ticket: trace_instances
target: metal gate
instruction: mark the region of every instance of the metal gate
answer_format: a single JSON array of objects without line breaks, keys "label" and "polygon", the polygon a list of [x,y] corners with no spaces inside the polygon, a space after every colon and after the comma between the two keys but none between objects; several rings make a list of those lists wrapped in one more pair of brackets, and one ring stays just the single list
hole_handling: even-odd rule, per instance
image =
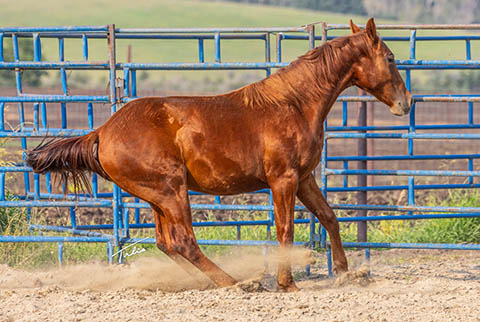
[{"label": "metal gate", "polygon": [[[110,106],[112,114],[124,103],[137,97],[138,71],[193,70],[262,70],[269,76],[271,71],[289,64],[283,61],[284,48],[294,41],[306,42],[305,50],[349,31],[349,26],[323,23],[290,28],[240,28],[132,29],[117,28],[113,25],[99,26],[25,28],[0,28],[0,68],[15,71],[16,95],[0,96],[0,137],[20,141],[22,150],[30,148],[41,138],[84,135],[94,128],[94,108],[99,104]],[[354,192],[358,195],[358,203],[334,203],[331,208],[356,211],[356,216],[338,218],[342,222],[358,222],[361,228],[368,221],[474,217],[480,216],[480,208],[419,206],[415,204],[415,193],[424,190],[476,188],[480,185],[476,179],[480,174],[475,163],[480,154],[470,153],[415,153],[415,143],[420,140],[444,140],[446,145],[453,140],[478,140],[480,136],[475,130],[480,128],[480,123],[475,122],[474,103],[480,102],[480,94],[450,94],[415,95],[408,123],[400,125],[391,124],[373,125],[367,123],[366,102],[375,102],[373,97],[357,95],[342,95],[338,100],[340,115],[334,125],[330,117],[326,124],[325,145],[320,166],[317,170],[323,193]],[[32,231],[42,230],[72,233],[72,236],[42,236],[35,233],[28,236],[0,236],[0,242],[51,242],[58,243],[61,262],[64,242],[106,242],[109,261],[113,261],[113,249],[128,243],[156,243],[153,238],[142,239],[129,237],[132,229],[153,227],[154,223],[141,223],[139,209],[148,208],[147,204],[131,197],[114,185],[110,191],[101,191],[96,174],[92,178],[93,195],[58,194],[53,192],[51,177],[32,174],[29,167],[21,163],[0,165],[0,207],[55,207],[64,207],[70,209],[70,226],[51,226],[31,224]],[[407,89],[412,89],[411,71],[417,70],[480,69],[480,61],[472,59],[472,42],[480,40],[480,36],[468,34],[468,30],[480,29],[480,25],[378,25],[377,29],[392,30],[410,34],[382,37],[387,43],[400,42],[408,44],[408,58],[397,60],[398,69],[405,71]],[[122,40],[177,41],[189,41],[194,43],[198,51],[198,60],[194,62],[139,63],[118,61],[116,45]],[[274,221],[271,195],[269,204],[224,204],[217,195],[212,203],[192,203],[191,210],[234,211],[260,211],[269,213],[267,220],[244,220],[195,222],[193,226],[236,226],[240,238],[241,227],[247,225],[264,225],[269,237]],[[465,106],[467,121],[453,124],[421,124],[415,119],[418,112],[426,102],[462,102]],[[70,70],[99,70],[107,73],[108,95],[70,94],[67,79]],[[46,95],[25,93],[22,86],[22,73],[27,70],[58,70],[60,77],[61,93]],[[265,55],[263,61],[246,62],[242,61],[222,62],[221,43],[226,41],[257,40]],[[415,169],[409,170],[367,168],[368,161],[464,160],[464,168],[452,170]],[[460,42],[465,44],[465,59],[416,59],[417,44],[435,41]],[[480,249],[480,245],[448,244],[368,243],[365,232],[360,232],[358,242],[343,243],[345,247],[365,248],[368,259],[370,248],[401,248]],[[77,208],[112,208],[113,224],[76,225]],[[329,271],[331,275],[331,255],[325,231],[311,214],[308,218],[294,220],[298,224],[309,224],[310,230],[308,246],[326,248]],[[366,197],[367,191],[407,191],[406,205],[389,205],[369,204]],[[407,141],[404,153],[373,155],[368,153],[366,141],[374,139],[376,143],[387,140],[391,142]],[[88,126],[81,129],[73,129],[67,125],[68,106],[74,103],[84,103]],[[238,240],[198,240],[201,245],[276,245],[276,241],[266,240],[262,241]],[[339,139],[357,141],[357,153],[329,154],[330,146]],[[23,173],[23,193],[7,194],[6,177],[15,173]],[[466,183],[415,184],[421,176],[438,177],[466,177]],[[65,43],[71,40],[81,43],[82,61],[65,60]],[[42,45],[48,39],[58,41],[58,59],[45,61],[42,57]],[[406,176],[409,183],[368,184],[367,176]],[[33,61],[20,60],[19,38],[29,38],[33,43]],[[89,55],[89,43],[102,41],[108,44],[101,60],[90,60]],[[6,106],[17,105],[18,129],[9,128],[6,116]],[[52,110],[60,108],[60,126],[50,127],[47,120]],[[4,61],[4,41],[12,41],[13,61]],[[351,125],[351,111],[359,104],[358,125]],[[417,36],[422,30],[438,30],[437,35]],[[462,30],[461,35],[441,34],[446,30]],[[213,58],[207,62],[207,53],[213,43]],[[395,215],[378,215],[377,212],[395,212]],[[295,211],[306,212],[304,206],[297,206]],[[269,189],[255,192],[270,195]],[[99,231],[111,230],[110,235]],[[29,116],[33,122],[25,122]]]}]

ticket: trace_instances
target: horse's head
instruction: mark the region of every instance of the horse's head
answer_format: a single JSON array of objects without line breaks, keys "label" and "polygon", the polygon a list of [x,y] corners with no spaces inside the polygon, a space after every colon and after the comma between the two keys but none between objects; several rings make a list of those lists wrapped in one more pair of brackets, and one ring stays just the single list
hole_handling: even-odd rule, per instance
[{"label": "horse's head", "polygon": [[412,96],[406,88],[405,84],[398,71],[393,54],[376,33],[376,26],[372,17],[367,23],[365,31],[361,29],[350,20],[350,25],[352,33],[364,33],[365,40],[367,44],[367,49],[359,59],[353,66],[353,78],[354,84],[368,92],[389,106],[391,111],[394,115],[401,116],[409,113],[412,101]]}]

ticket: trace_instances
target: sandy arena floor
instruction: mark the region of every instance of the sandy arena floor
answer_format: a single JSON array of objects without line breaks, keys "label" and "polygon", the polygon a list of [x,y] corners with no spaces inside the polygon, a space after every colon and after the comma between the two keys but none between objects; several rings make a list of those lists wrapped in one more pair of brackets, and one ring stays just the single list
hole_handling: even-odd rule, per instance
[{"label": "sandy arena floor", "polygon": [[[239,254],[220,260],[221,266],[241,281],[241,286],[221,289],[213,288],[203,276],[189,277],[174,264],[165,259],[140,258],[128,265],[108,266],[96,263],[32,272],[17,270],[0,265],[0,321],[233,321],[459,321],[480,321],[480,252],[456,251],[413,251],[391,250],[387,251],[372,251],[372,274],[368,278],[361,251],[347,253],[352,269],[351,274],[333,280],[327,278],[323,257],[319,258],[310,277],[305,277],[301,269],[294,274],[301,291],[296,293],[279,293],[274,290],[275,278],[271,273],[263,274],[263,258],[258,255]],[[303,254],[296,254],[296,262],[301,265],[310,259]],[[273,258],[269,267],[275,266]]]}]

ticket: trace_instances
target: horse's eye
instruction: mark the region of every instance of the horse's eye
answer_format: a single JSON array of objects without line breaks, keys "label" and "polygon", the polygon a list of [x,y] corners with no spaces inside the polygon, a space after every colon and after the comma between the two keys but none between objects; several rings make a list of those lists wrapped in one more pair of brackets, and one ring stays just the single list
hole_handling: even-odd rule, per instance
[{"label": "horse's eye", "polygon": [[395,58],[392,56],[388,56],[387,59],[388,63],[393,64],[395,62]]}]

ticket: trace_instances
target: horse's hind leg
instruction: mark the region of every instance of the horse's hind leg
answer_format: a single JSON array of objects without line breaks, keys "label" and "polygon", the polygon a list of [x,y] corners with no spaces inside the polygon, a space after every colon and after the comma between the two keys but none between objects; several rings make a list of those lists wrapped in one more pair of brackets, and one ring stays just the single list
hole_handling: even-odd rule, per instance
[{"label": "horse's hind leg", "polygon": [[333,211],[328,204],[318,186],[312,174],[301,181],[298,188],[297,195],[299,199],[318,219],[327,231],[330,237],[332,251],[333,255],[334,270],[337,274],[348,270],[348,266],[347,261],[340,237],[338,221]]},{"label": "horse's hind leg", "polygon": [[[185,259],[205,274],[219,286],[227,286],[234,285],[236,282],[233,278],[222,270],[202,253],[197,243],[193,232],[191,215],[185,176],[178,176],[178,172],[176,176],[169,174],[173,178],[168,177],[164,179],[161,190],[155,201],[150,202],[156,206],[154,208],[156,219],[157,246],[185,269],[189,271],[188,266],[181,262]],[[158,206],[159,211],[155,211]]]},{"label": "horse's hind leg", "polygon": [[171,247],[170,239],[167,239],[164,231],[168,231],[168,223],[163,213],[160,208],[153,204],[150,204],[154,215],[156,226],[155,224],[156,242],[157,248],[163,252],[180,266],[188,273],[193,276],[196,273],[194,268],[191,263],[186,260]]}]

